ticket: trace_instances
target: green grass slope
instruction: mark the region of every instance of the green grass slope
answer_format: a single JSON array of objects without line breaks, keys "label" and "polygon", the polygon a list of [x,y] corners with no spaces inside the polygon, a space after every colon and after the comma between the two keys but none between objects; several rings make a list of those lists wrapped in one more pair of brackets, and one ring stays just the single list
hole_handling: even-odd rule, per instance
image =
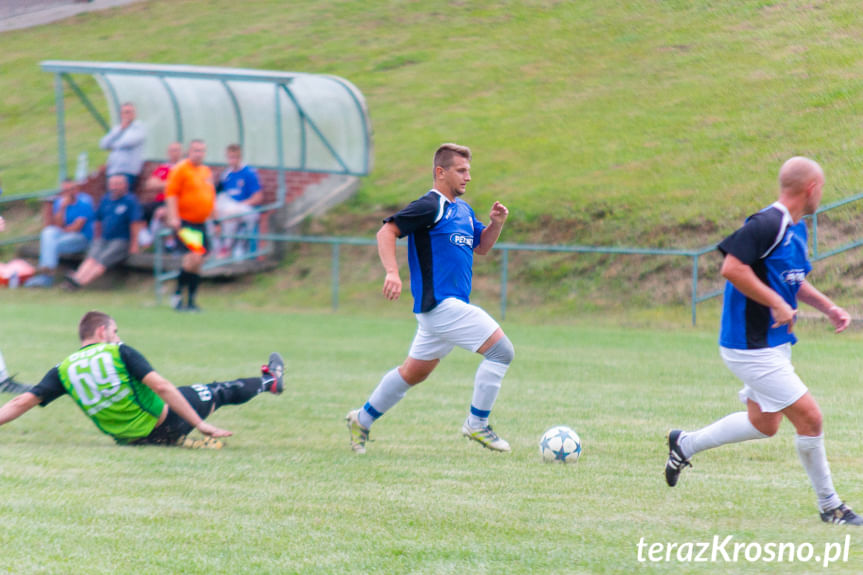
[{"label": "green grass slope", "polygon": [[[863,73],[856,2],[753,1],[703,2],[590,2],[302,1],[152,0],[122,8],[78,16],[56,24],[3,34],[0,55],[0,139],[4,144],[0,172],[4,189],[11,194],[49,187],[55,183],[56,146],[52,75],[41,72],[37,63],[45,59],[187,63],[337,74],[354,82],[366,96],[374,126],[375,168],[356,199],[341,210],[364,216],[370,209],[395,207],[416,196],[430,183],[430,153],[442,141],[459,141],[475,151],[470,198],[482,214],[495,198],[505,201],[513,210],[507,240],[538,238],[549,241],[681,246],[702,244],[734,226],[742,216],[773,198],[777,168],[790,154],[808,154],[821,161],[827,174],[826,202],[863,189],[859,142],[860,77]],[[85,149],[95,161],[105,157],[95,146],[100,130],[79,104],[68,103],[70,156]],[[94,84],[83,82],[98,97]]]}]

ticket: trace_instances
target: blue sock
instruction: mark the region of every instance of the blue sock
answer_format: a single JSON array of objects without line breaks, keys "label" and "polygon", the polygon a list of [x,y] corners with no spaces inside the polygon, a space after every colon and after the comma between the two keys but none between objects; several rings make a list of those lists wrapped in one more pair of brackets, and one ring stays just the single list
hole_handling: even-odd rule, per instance
[{"label": "blue sock", "polygon": [[485,359],[481,363],[476,373],[474,391],[468,418],[468,423],[471,428],[479,428],[488,426],[488,418],[501,387],[502,380],[509,366]]},{"label": "blue sock", "polygon": [[398,368],[395,368],[385,374],[377,387],[372,393],[364,407],[359,411],[358,418],[359,422],[363,427],[368,428],[380,417],[402,399],[411,386],[403,379],[399,373]]}]

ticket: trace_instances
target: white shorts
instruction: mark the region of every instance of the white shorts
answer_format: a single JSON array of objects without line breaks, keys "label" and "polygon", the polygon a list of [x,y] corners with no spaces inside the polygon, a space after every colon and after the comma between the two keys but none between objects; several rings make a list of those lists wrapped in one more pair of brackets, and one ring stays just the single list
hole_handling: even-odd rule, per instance
[{"label": "white shorts", "polygon": [[215,207],[216,217],[220,219],[232,216],[237,216],[246,215],[254,213],[254,208],[233,199],[226,193],[219,193],[216,197],[216,202]]},{"label": "white shorts", "polygon": [[499,324],[486,312],[478,307],[454,298],[447,298],[429,312],[417,314],[418,328],[409,352],[409,357],[420,360],[443,359],[456,345],[474,353],[499,328]]},{"label": "white shorts", "polygon": [[738,396],[743,403],[751,400],[759,405],[762,411],[768,413],[780,412],[800,399],[809,390],[796,373],[791,362],[791,344],[787,343],[777,347],[751,350],[743,350],[720,347],[720,355],[730,370],[744,383],[744,387],[738,392]]}]

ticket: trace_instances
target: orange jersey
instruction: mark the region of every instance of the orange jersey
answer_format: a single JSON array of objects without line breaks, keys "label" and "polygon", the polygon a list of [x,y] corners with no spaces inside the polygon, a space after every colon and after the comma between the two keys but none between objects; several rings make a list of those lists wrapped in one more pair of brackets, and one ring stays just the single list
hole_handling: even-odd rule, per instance
[{"label": "orange jersey", "polygon": [[210,216],[213,210],[215,201],[215,191],[211,169],[203,165],[195,166],[186,159],[176,165],[170,172],[166,186],[165,197],[176,197],[179,215],[182,220],[194,223],[204,223]]}]

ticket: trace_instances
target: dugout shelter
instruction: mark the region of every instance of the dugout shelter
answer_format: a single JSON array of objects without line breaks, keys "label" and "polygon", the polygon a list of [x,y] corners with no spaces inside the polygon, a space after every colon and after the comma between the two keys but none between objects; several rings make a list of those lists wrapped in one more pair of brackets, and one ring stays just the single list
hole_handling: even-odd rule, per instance
[{"label": "dugout shelter", "polygon": [[[234,68],[140,63],[47,60],[40,63],[42,70],[54,74],[58,151],[58,182],[68,176],[65,99],[70,89],[105,132],[119,121],[121,104],[130,102],[136,106],[136,116],[148,129],[144,153],[145,167],[164,162],[167,145],[177,140],[186,146],[193,139],[203,139],[207,145],[206,164],[214,166],[224,165],[224,150],[232,142],[243,147],[243,161],[258,170],[266,203],[255,210],[267,216],[262,231],[287,231],[309,214],[320,213],[350,196],[359,186],[359,178],[370,174],[373,158],[371,127],[366,102],[361,92],[349,80],[329,75]],[[91,76],[102,90],[110,117],[106,119],[74,78],[83,75]],[[258,247],[244,257],[250,261],[264,254]],[[156,275],[160,278],[161,256],[157,254]],[[204,267],[224,267],[216,261],[209,261]],[[99,198],[101,190],[84,189]]]},{"label": "dugout shelter", "polygon": [[[207,163],[221,163],[226,145],[237,143],[243,147],[244,161],[260,169],[366,176],[372,168],[372,146],[370,122],[364,97],[352,83],[338,76],[231,68],[139,63],[65,61],[51,60],[40,63],[43,70],[54,74],[60,179],[66,178],[67,162],[64,109],[64,83],[68,85],[105,131],[118,122],[120,106],[126,101],[136,105],[137,116],[149,129],[144,160],[163,160],[167,145],[176,140],[186,144],[193,139],[204,139],[208,148]],[[104,95],[111,118],[107,122],[74,80],[74,74],[90,75],[97,81]],[[279,178],[279,201],[284,201],[284,178]]]}]

